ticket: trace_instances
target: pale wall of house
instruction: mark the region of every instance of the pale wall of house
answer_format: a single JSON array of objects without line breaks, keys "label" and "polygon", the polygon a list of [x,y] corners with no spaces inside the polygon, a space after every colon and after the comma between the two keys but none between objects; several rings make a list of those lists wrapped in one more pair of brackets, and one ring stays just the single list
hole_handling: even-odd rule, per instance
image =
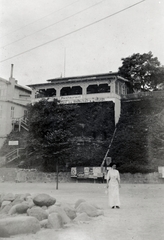
[{"label": "pale wall of house", "polygon": [[24,116],[24,112],[26,109],[27,104],[31,102],[31,97],[25,90],[21,89],[15,87],[16,82],[14,78],[11,78],[9,82],[5,81],[0,81],[0,148],[1,148],[7,136],[12,130],[12,120],[15,118],[21,118]]}]

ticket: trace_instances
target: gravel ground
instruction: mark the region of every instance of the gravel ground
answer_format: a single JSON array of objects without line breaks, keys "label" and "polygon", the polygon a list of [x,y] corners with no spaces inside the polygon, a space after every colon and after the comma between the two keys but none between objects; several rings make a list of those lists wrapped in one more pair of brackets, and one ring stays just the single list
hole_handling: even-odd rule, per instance
[{"label": "gravel ground", "polygon": [[14,240],[47,240],[45,239],[54,240],[109,240],[163,240],[164,238],[164,184],[122,184],[120,191],[121,207],[120,209],[109,209],[107,201],[107,196],[105,193],[106,184],[74,183],[60,183],[57,191],[55,184],[49,183],[9,183],[5,182],[0,184],[0,193],[29,193],[33,195],[40,193],[46,193],[56,198],[58,202],[74,204],[77,200],[81,198],[87,201],[94,203],[103,208],[104,212],[104,216],[100,216],[87,223],[81,223],[68,226],[63,229],[57,231],[53,230],[45,229],[35,234],[10,237]]}]

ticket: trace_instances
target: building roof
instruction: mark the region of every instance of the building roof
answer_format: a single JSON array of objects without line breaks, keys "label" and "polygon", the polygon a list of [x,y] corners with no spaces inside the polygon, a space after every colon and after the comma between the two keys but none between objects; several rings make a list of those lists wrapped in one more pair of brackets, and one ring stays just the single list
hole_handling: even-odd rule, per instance
[{"label": "building roof", "polygon": [[89,75],[77,76],[71,77],[67,77],[61,78],[63,77],[51,79],[46,80],[49,82],[47,83],[36,84],[26,85],[30,87],[35,87],[44,85],[45,86],[49,86],[51,82],[52,83],[56,84],[61,83],[73,82],[88,81],[92,81],[102,79],[112,78],[114,79],[116,77],[121,80],[126,82],[130,82],[126,79],[125,79],[117,74],[119,73],[117,72],[113,72],[111,73],[107,73],[99,74]]},{"label": "building roof", "polygon": [[[18,83],[17,85],[17,80],[13,79],[15,80],[15,87],[25,91],[29,93],[30,95],[32,92],[32,90],[28,87],[19,85]],[[7,84],[11,84],[11,82],[10,81],[0,77],[0,82],[2,82]]]},{"label": "building roof", "polygon": [[11,84],[9,81],[0,77],[0,82],[6,83],[7,84]]},{"label": "building roof", "polygon": [[116,76],[122,80],[124,81],[128,81],[129,80],[125,79],[124,78],[119,76],[118,73],[119,72],[113,72],[109,73],[98,74],[88,75],[78,76],[70,77],[58,78],[46,80],[49,82],[57,82],[62,80],[65,81],[76,80],[78,81],[83,80],[87,80],[85,79],[91,80],[93,79],[94,80],[103,78],[101,79],[104,79],[110,77],[114,77]]},{"label": "building roof", "polygon": [[22,86],[18,84],[15,84],[15,87],[25,91],[29,93],[30,95],[32,92],[32,90],[28,87]]}]

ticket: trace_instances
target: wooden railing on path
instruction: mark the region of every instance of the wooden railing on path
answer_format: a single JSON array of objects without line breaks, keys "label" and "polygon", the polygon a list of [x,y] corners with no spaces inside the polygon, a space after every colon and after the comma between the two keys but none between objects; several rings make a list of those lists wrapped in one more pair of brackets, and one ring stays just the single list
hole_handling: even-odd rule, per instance
[{"label": "wooden railing on path", "polygon": [[14,118],[12,119],[13,127],[13,129],[15,125],[18,125],[19,127],[19,131],[21,131],[21,127],[25,129],[27,131],[29,131],[28,124],[28,119],[23,116],[23,117],[18,118]]},{"label": "wooden railing on path", "polygon": [[11,162],[16,159],[20,157],[22,152],[26,151],[25,150],[25,148],[18,148],[5,155],[5,162],[7,163]]}]

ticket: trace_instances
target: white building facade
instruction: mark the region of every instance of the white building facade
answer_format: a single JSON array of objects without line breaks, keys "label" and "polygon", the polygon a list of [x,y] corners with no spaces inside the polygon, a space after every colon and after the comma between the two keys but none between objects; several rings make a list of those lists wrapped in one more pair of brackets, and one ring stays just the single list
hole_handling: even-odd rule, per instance
[{"label": "white building facade", "polygon": [[32,92],[30,88],[19,85],[15,79],[11,76],[9,79],[9,81],[2,78],[0,78],[0,148],[1,148],[8,134],[12,131],[13,123],[15,121],[25,117],[27,113],[27,104],[31,103],[31,94]]},{"label": "white building facade", "polygon": [[65,104],[80,103],[94,102],[113,101],[115,105],[115,123],[116,125],[120,117],[121,109],[121,96],[128,94],[128,85],[129,81],[119,76],[118,73],[107,73],[103,74],[100,74],[83,76],[59,78],[47,80],[47,83],[28,85],[32,90],[32,102],[38,101],[44,98],[51,100],[55,99],[54,98],[58,99],[61,103]]}]

